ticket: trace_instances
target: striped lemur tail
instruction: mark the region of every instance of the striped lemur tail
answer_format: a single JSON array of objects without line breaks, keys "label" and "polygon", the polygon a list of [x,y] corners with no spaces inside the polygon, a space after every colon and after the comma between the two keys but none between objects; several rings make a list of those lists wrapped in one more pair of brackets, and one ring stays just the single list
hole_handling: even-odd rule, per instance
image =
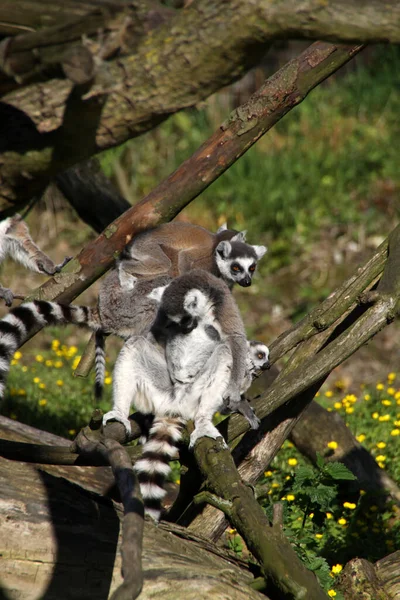
[{"label": "striped lemur tail", "polygon": [[36,327],[58,324],[71,324],[82,325],[96,331],[101,328],[96,310],[85,306],[65,305],[54,302],[35,300],[23,304],[11,310],[0,322],[0,397],[4,396],[5,385],[11,360],[14,353]]},{"label": "striped lemur tail", "polygon": [[157,522],[160,518],[162,507],[162,501],[166,493],[164,486],[165,481],[171,471],[169,464],[170,461],[176,459],[178,455],[177,445],[181,438],[182,429],[185,423],[184,419],[169,417],[155,417],[149,431],[147,441],[144,443],[142,457],[135,463],[134,469],[138,477],[146,514],[148,514]]},{"label": "striped lemur tail", "polygon": [[95,394],[95,400],[100,401],[103,395],[104,388],[105,372],[105,339],[103,331],[99,330],[95,332],[95,384],[94,388]]}]

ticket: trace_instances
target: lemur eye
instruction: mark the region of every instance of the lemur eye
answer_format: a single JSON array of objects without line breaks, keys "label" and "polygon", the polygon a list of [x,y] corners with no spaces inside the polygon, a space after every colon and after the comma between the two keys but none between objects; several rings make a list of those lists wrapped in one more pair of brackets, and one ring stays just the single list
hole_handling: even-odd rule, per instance
[{"label": "lemur eye", "polygon": [[261,352],[260,351],[257,355],[258,359],[262,360],[263,359],[265,358],[265,353]]},{"label": "lemur eye", "polygon": [[249,269],[250,272],[254,272],[256,268],[256,264],[255,266],[254,264],[250,266]]},{"label": "lemur eye", "polygon": [[235,263],[233,265],[232,263],[231,270],[236,272],[240,272],[242,269],[239,264]]}]

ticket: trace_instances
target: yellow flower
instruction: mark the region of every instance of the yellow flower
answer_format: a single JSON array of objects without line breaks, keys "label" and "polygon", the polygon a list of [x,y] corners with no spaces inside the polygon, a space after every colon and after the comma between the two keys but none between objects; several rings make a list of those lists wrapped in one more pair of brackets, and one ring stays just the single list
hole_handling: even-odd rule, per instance
[{"label": "yellow flower", "polygon": [[14,366],[18,364],[18,361],[14,359],[12,359],[10,364],[12,365],[10,366]]},{"label": "yellow flower", "polygon": [[339,402],[335,402],[334,404],[334,408],[338,410],[342,408],[342,404]]},{"label": "yellow flower", "polygon": [[175,480],[175,483],[179,485],[180,485],[180,479]]},{"label": "yellow flower", "polygon": [[275,482],[274,481],[271,485],[272,488],[279,488],[279,483]]},{"label": "yellow flower", "polygon": [[40,399],[38,402],[39,406],[45,406],[47,404],[47,400],[45,399]]},{"label": "yellow flower", "polygon": [[48,367],[52,367],[53,365],[53,361],[48,359],[45,361],[45,365]]},{"label": "yellow flower", "polygon": [[336,448],[337,450],[338,445],[339,444],[335,441],[331,441],[327,443],[328,448],[335,450]]},{"label": "yellow flower", "polygon": [[22,356],[22,354],[19,350],[14,353],[13,357],[15,360],[19,360]]},{"label": "yellow flower", "polygon": [[352,414],[354,411],[354,407],[349,407],[347,408],[346,409],[346,413],[348,414]]},{"label": "yellow flower", "polygon": [[379,414],[378,412],[374,412],[373,414],[372,412],[372,417],[373,419],[377,419],[379,418]]},{"label": "yellow flower", "polygon": [[56,350],[58,349],[60,345],[60,341],[56,339],[54,340],[53,340],[51,345],[52,349],[52,350]]},{"label": "yellow flower", "polygon": [[396,427],[400,427],[400,420],[396,420],[395,422],[394,420],[394,424]]},{"label": "yellow flower", "polygon": [[344,501],[343,506],[346,508],[353,510],[356,508],[356,504],[355,503],[345,502]]},{"label": "yellow flower", "polygon": [[309,518],[312,519],[313,519],[314,515],[313,511],[312,513],[309,514]]},{"label": "yellow flower", "polygon": [[73,436],[74,435],[76,434],[76,430],[74,429],[69,429],[68,431],[69,435]]},{"label": "yellow flower", "polygon": [[353,394],[347,394],[344,399],[348,402],[353,403],[355,403],[357,401],[357,397]]},{"label": "yellow flower", "polygon": [[393,382],[396,378],[396,373],[392,372],[387,375],[387,378],[389,382]]},{"label": "yellow flower", "polygon": [[338,521],[338,525],[339,524],[343,526],[346,525],[347,521],[346,519],[342,517],[342,519],[341,517]]},{"label": "yellow flower", "polygon": [[45,389],[46,388],[46,384],[44,383],[39,383],[38,387],[41,389]]},{"label": "yellow flower", "polygon": [[369,510],[372,512],[377,512],[378,508],[376,505],[372,505]]},{"label": "yellow flower", "polygon": [[40,382],[40,378],[38,377],[34,377],[33,380],[34,383],[38,383]]},{"label": "yellow flower", "polygon": [[379,442],[377,443],[376,444],[377,448],[382,449],[386,447],[386,443],[384,442]]},{"label": "yellow flower", "polygon": [[23,372],[27,372],[28,371],[28,367],[27,366],[23,366],[22,369]]},{"label": "yellow flower", "polygon": [[391,406],[391,404],[392,404],[390,400],[386,399],[385,399],[381,401],[381,404],[385,406]]},{"label": "yellow flower", "polygon": [[327,398],[331,398],[333,396],[333,392],[331,390],[327,390],[325,393],[325,395]]},{"label": "yellow flower", "polygon": [[361,434],[357,436],[356,437],[357,441],[361,443],[366,439],[366,438],[365,434]]},{"label": "yellow flower", "polygon": [[393,387],[389,387],[388,389],[387,387],[387,392],[389,395],[393,395],[394,396],[396,392],[396,391]]},{"label": "yellow flower", "polygon": [[76,355],[72,363],[72,369],[74,370],[78,367],[81,357],[80,355]]},{"label": "yellow flower", "polygon": [[376,457],[376,461],[378,462],[382,462],[385,461],[387,457],[384,455],[379,455]]},{"label": "yellow flower", "polygon": [[289,466],[295,466],[299,463],[298,462],[296,458],[289,458],[288,461],[287,460]]},{"label": "yellow flower", "polygon": [[282,496],[281,499],[282,500],[286,500],[286,496]]},{"label": "yellow flower", "polygon": [[288,494],[287,497],[287,501],[293,501],[295,498],[296,497],[292,494]]},{"label": "yellow flower", "polygon": [[391,436],[396,436],[400,435],[400,429],[393,429],[390,433]]},{"label": "yellow flower", "polygon": [[386,415],[379,416],[378,420],[381,422],[383,422],[390,421],[391,417],[389,414],[384,414]]},{"label": "yellow flower", "polygon": [[400,391],[398,391],[397,393],[396,391],[395,397],[396,399],[400,399]]},{"label": "yellow flower", "polygon": [[322,534],[319,533],[315,534],[316,539],[321,539],[323,538],[323,534]]},{"label": "yellow flower", "polygon": [[285,480],[290,480],[291,478],[290,474],[289,476],[288,474],[285,478]]},{"label": "yellow flower", "polygon": [[64,385],[64,384],[63,380],[60,380],[60,379],[56,381],[56,385],[60,387]]},{"label": "yellow flower", "polygon": [[381,383],[377,383],[376,385],[376,389],[379,391],[384,389],[384,385]]},{"label": "yellow flower", "polygon": [[18,394],[19,395],[25,396],[26,394],[26,393],[25,389],[21,389],[23,388],[19,389],[18,390],[17,392]]},{"label": "yellow flower", "polygon": [[56,362],[55,360],[54,366],[55,368],[59,368],[63,367],[63,362],[61,360],[57,360]]},{"label": "yellow flower", "polygon": [[335,574],[339,574],[342,571],[343,567],[341,564],[337,564],[333,566],[332,567],[331,572]]},{"label": "yellow flower", "polygon": [[106,377],[104,380],[104,382],[106,385],[110,385],[112,382],[112,377]]},{"label": "yellow flower", "polygon": [[232,528],[230,528],[229,530],[228,528],[228,533],[230,534],[234,534],[236,533],[236,529]]},{"label": "yellow flower", "polygon": [[333,517],[332,513],[328,512],[326,513],[326,517],[328,520],[333,518]]},{"label": "yellow flower", "polygon": [[42,355],[38,354],[39,355],[36,355],[35,359],[37,362],[42,363],[44,361],[44,357]]},{"label": "yellow flower", "polygon": [[367,401],[369,401],[371,398],[370,394],[365,394],[364,396],[364,400]]},{"label": "yellow flower", "polygon": [[341,380],[337,380],[334,384],[335,388],[337,388],[339,390],[343,390],[346,386],[345,382]]},{"label": "yellow flower", "polygon": [[380,468],[383,469],[385,468],[385,464],[383,462],[379,462],[377,463]]},{"label": "yellow flower", "polygon": [[332,589],[331,589],[327,591],[328,596],[329,596],[333,598],[334,597],[337,595],[336,591]]},{"label": "yellow flower", "polygon": [[264,474],[265,477],[271,477],[273,473],[271,472],[273,471],[268,470],[270,471],[265,471]]}]

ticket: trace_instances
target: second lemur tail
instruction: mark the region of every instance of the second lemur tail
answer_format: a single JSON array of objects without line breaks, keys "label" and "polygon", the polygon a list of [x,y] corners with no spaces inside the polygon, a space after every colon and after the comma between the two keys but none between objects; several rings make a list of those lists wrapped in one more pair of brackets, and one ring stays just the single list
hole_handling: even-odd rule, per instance
[{"label": "second lemur tail", "polygon": [[134,464],[134,469],[138,477],[146,514],[149,514],[154,520],[159,521],[162,508],[162,501],[166,493],[164,486],[165,481],[171,471],[169,464],[170,461],[176,459],[178,455],[177,445],[181,438],[182,429],[185,423],[182,419],[169,417],[155,417],[149,431],[148,438],[143,447],[143,452],[142,457]]},{"label": "second lemur tail", "polygon": [[36,327],[41,327],[54,324],[74,324],[86,326],[94,330],[100,329],[99,320],[97,316],[97,311],[85,306],[65,305],[53,302],[35,300],[21,305],[11,310],[0,322],[0,398],[4,395],[5,386],[11,360],[14,353]]},{"label": "second lemur tail", "polygon": [[96,331],[95,338],[95,400],[100,401],[102,397],[104,389],[105,369],[105,339],[104,334],[100,331]]}]

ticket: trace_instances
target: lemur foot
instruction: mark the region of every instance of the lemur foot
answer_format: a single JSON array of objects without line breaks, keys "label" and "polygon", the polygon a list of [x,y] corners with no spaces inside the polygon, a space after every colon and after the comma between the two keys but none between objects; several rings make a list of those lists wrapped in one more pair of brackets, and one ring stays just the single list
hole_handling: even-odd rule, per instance
[{"label": "lemur foot", "polygon": [[253,408],[252,408],[247,399],[243,397],[239,402],[231,402],[230,398],[224,400],[224,404],[221,410],[221,414],[228,414],[236,412],[244,416],[249,423],[252,429],[258,429],[261,421],[256,415]]},{"label": "lemur foot", "polygon": [[113,410],[112,410],[108,412],[103,416],[103,427],[106,425],[108,421],[114,420],[123,424],[125,428],[128,435],[131,435],[132,431],[131,430],[131,424],[128,418],[127,418],[122,415],[117,411]]},{"label": "lemur foot", "polygon": [[[209,437],[215,439],[222,436],[218,429],[210,422],[209,423],[205,423],[195,427],[195,430],[191,433],[190,438],[189,449],[193,449],[194,446],[198,439],[202,437]],[[224,438],[223,441],[223,447],[227,448]]]},{"label": "lemur foot", "polygon": [[60,272],[63,267],[71,260],[72,256],[66,256],[62,262],[57,265],[54,265],[46,264],[43,262],[39,263],[39,267],[42,272],[42,273],[46,273],[46,275],[55,275],[55,274]]},{"label": "lemur foot", "polygon": [[12,304],[14,299],[14,295],[12,291],[10,289],[6,288],[0,287],[0,298],[3,298],[7,307],[10,307]]}]

